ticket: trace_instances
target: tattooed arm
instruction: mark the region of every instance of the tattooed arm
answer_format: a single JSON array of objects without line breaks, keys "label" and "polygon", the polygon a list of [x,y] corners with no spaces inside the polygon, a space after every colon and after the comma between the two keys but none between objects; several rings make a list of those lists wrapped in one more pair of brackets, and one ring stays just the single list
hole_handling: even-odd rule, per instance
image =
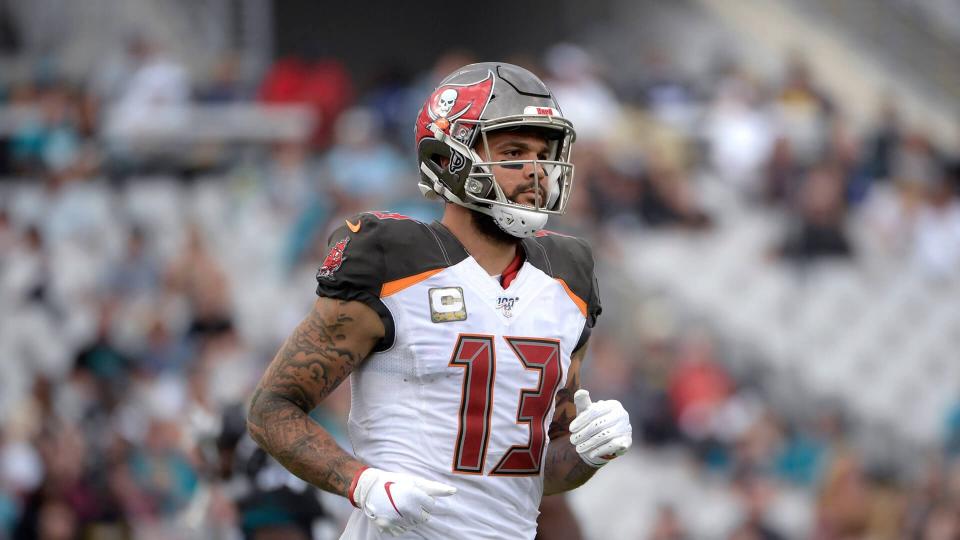
[{"label": "tattooed arm", "polygon": [[338,446],[331,435],[308,416],[309,412],[341,383],[366,357],[385,332],[382,322],[374,311],[363,303],[320,297],[311,312],[287,339],[264,374],[251,400],[247,424],[251,436],[261,447],[295,475],[320,488],[346,497],[353,477],[363,464]]},{"label": "tattooed arm", "polygon": [[591,478],[598,470],[584,462],[570,442],[569,426],[577,414],[574,398],[574,394],[580,387],[580,370],[587,348],[586,342],[572,354],[566,385],[556,393],[556,407],[549,431],[550,442],[545,462],[544,479],[544,495],[549,495],[577,488]]}]

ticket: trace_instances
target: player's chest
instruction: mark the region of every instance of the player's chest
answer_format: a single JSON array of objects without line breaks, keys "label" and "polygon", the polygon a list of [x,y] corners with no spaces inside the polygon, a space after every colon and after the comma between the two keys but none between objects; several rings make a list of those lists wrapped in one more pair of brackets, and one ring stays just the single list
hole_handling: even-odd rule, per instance
[{"label": "player's chest", "polygon": [[569,326],[576,323],[576,309],[571,309],[571,304],[561,285],[538,269],[529,265],[524,265],[509,286],[504,288],[497,279],[487,275],[475,261],[468,259],[462,263],[446,269],[391,298],[388,303],[399,333],[405,338],[418,341],[447,340],[451,337],[466,333],[510,334],[535,337],[556,338],[570,330]]},{"label": "player's chest", "polygon": [[504,375],[510,373],[524,379],[538,369],[565,371],[571,351],[582,329],[583,319],[576,307],[572,305],[562,286],[539,270],[528,265],[523,266],[515,279],[506,289],[474,263],[450,268],[407,290],[390,305],[394,317],[397,342],[411,351],[416,358],[419,375],[427,380],[436,374],[449,374],[452,367],[477,368],[479,373],[497,369]]}]

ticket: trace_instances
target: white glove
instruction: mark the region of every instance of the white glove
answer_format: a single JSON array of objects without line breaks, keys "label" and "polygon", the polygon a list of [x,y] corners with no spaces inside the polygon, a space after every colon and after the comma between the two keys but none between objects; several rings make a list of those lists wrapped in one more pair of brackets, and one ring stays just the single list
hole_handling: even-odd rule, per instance
[{"label": "white glove", "polygon": [[570,440],[583,461],[592,466],[598,468],[626,452],[632,444],[632,428],[628,414],[619,401],[607,400],[591,402],[588,390],[580,389],[573,395],[578,416],[570,423]]},{"label": "white glove", "polygon": [[364,468],[355,480],[356,487],[351,491],[351,503],[362,510],[366,516],[372,520],[381,533],[398,535],[427,521],[437,505],[436,497],[448,496],[456,493],[457,488],[403,473],[394,473],[374,468]]}]

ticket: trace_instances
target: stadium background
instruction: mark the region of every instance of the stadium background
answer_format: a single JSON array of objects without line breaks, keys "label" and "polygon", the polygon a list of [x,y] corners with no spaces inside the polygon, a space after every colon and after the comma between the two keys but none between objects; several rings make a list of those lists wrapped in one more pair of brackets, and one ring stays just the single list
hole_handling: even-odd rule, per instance
[{"label": "stadium background", "polygon": [[[957,538],[960,533],[960,94],[960,6],[949,0],[721,0],[455,3],[228,0],[0,0],[0,538],[235,538],[279,522],[304,523],[320,538],[334,538],[349,507],[337,498],[316,496],[256,452],[243,431],[243,402],[271,355],[313,301],[313,278],[329,229],[353,212],[377,207],[431,220],[441,210],[418,197],[411,137],[414,114],[441,75],[470,60],[502,59],[526,66],[546,79],[579,131],[575,196],[568,214],[550,227],[589,238],[599,261],[604,315],[593,338],[584,383],[597,396],[620,399],[632,414],[636,447],[568,498],[585,538],[818,538]],[[341,437],[349,398],[341,390],[313,416]]]}]

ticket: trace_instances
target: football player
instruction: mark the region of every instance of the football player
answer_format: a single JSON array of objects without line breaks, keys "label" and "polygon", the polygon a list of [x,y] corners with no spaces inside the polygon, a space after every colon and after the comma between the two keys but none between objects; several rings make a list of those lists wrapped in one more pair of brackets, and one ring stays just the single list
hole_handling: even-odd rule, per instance
[{"label": "football player", "polygon": [[[503,63],[480,63],[463,67],[445,78],[425,102],[415,125],[421,192],[446,203],[442,221],[426,224],[389,212],[369,212],[350,217],[330,238],[330,252],[317,273],[318,297],[313,309],[281,347],[252,397],[247,425],[254,439],[290,471],[320,488],[347,497],[356,507],[342,538],[365,539],[391,535],[407,538],[534,538],[540,497],[576,488],[630,447],[633,438],[628,415],[618,401],[592,401],[587,391],[579,388],[579,374],[590,333],[601,311],[591,249],[585,241],[543,230],[549,216],[565,212],[574,179],[570,153],[576,134],[545,85],[526,69]],[[348,425],[353,454],[338,447],[329,433],[308,418],[308,413],[349,375],[353,397]]]}]

